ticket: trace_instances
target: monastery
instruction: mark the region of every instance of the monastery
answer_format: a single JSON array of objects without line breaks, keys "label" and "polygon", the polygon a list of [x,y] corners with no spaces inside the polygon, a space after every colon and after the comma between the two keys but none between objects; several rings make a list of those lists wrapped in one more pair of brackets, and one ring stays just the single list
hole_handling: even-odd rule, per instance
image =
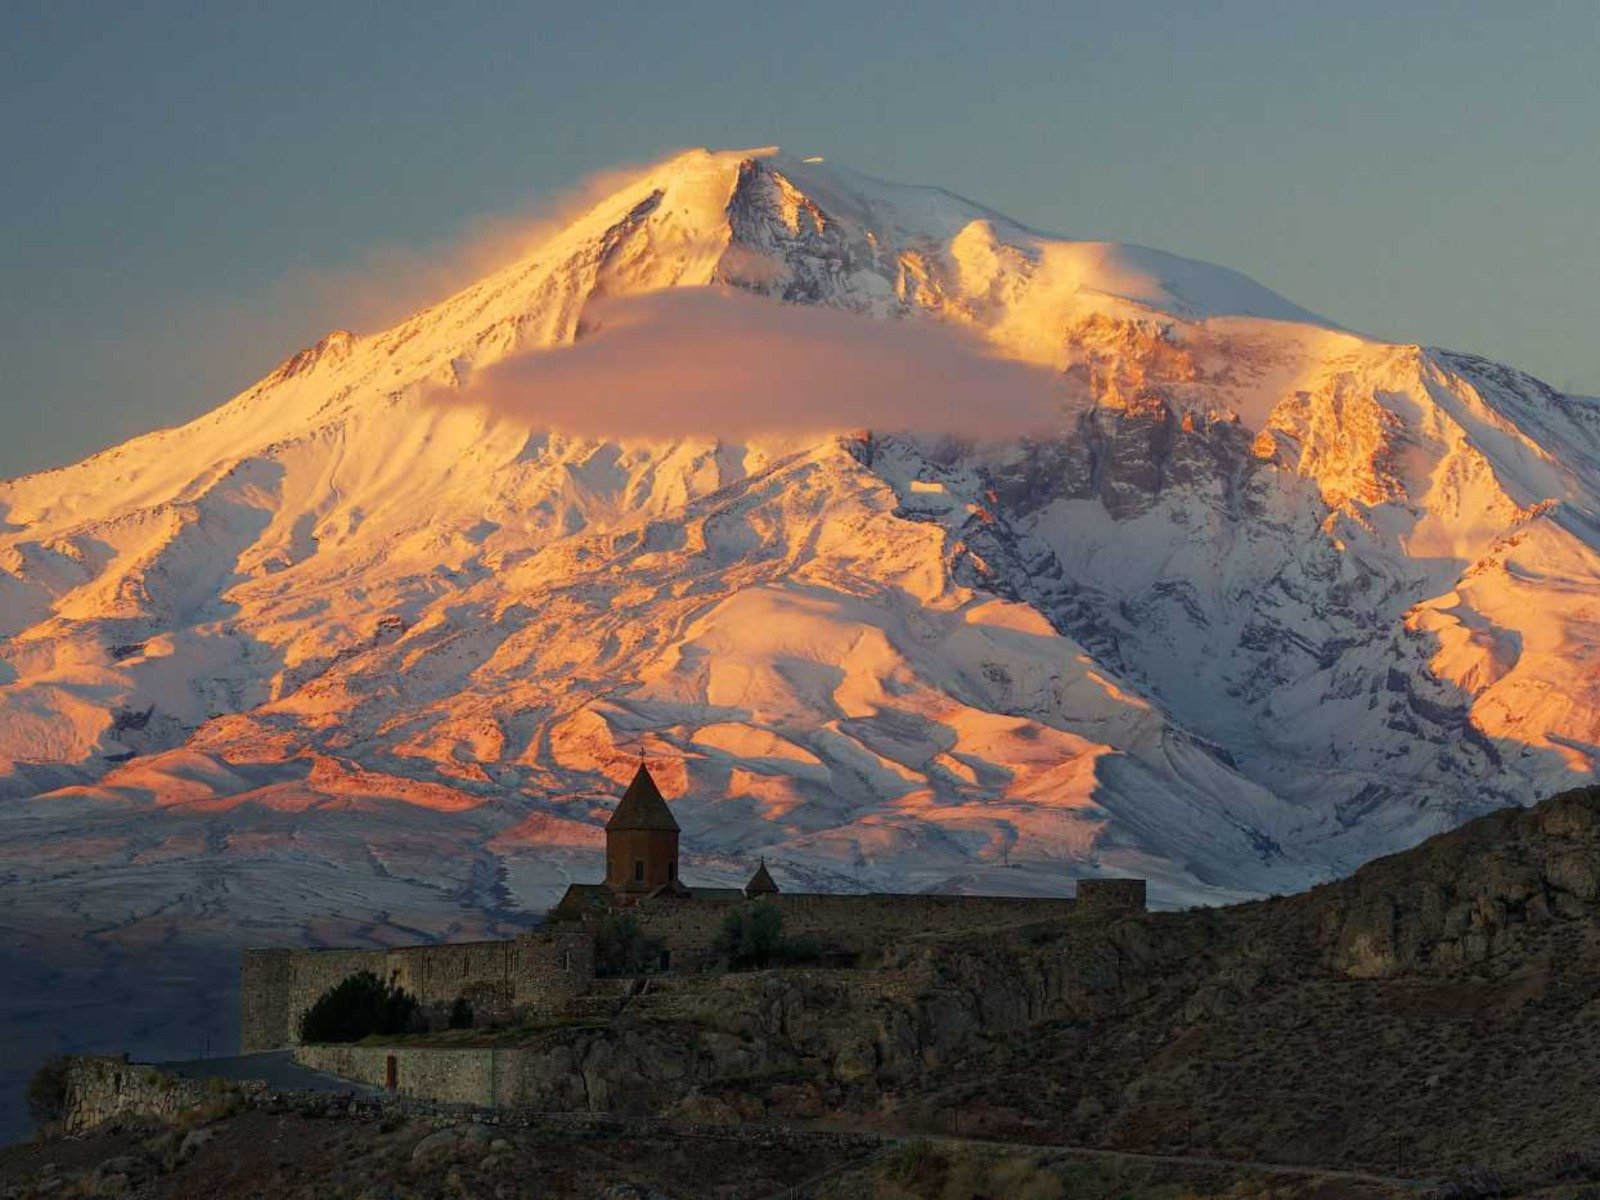
[{"label": "monastery", "polygon": [[401,986],[426,1006],[446,1006],[465,998],[481,1020],[510,1020],[515,1015],[558,1015],[580,1009],[597,984],[597,941],[624,916],[642,941],[660,950],[646,970],[653,973],[708,972],[723,966],[716,942],[729,914],[768,904],[778,910],[783,934],[820,948],[831,961],[866,961],[893,944],[925,932],[998,927],[1069,916],[1106,919],[1145,909],[1147,884],[1141,879],[1082,879],[1074,899],[925,894],[827,894],[782,892],[762,860],[744,888],[696,887],[682,881],[679,869],[680,828],[645,764],[641,763],[606,826],[606,872],[603,882],[571,885],[539,929],[506,940],[368,949],[266,949],[245,951],[241,981],[241,1054],[296,1045],[300,1015],[326,990],[363,969]]}]

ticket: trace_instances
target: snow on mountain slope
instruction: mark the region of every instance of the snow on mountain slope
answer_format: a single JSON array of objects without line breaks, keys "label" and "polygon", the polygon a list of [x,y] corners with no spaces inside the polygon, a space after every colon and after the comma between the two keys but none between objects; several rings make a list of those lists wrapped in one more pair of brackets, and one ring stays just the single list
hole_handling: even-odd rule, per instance
[{"label": "snow on mountain slope", "polygon": [[[597,868],[605,804],[641,747],[657,758],[697,876],[731,882],[761,853],[789,885],[1059,892],[1086,871],[1140,871],[1169,902],[1294,888],[1503,802],[1528,800],[1591,775],[1600,734],[1600,406],[1472,356],[1384,343],[1343,330],[1232,272],[1145,249],[1054,239],[939,189],[885,184],[820,161],[755,151],[686,154],[643,173],[514,263],[388,331],[331,334],[213,413],[58,470],[0,483],[0,796],[0,875],[14,950],[28,927],[106,947],[182,942],[191,927],[246,941],[435,933],[521,919]],[[701,288],[847,314],[867,329],[948,330],[1054,379],[1054,427],[1034,437],[991,437],[1004,376],[975,373],[959,428],[851,428],[801,437],[773,409],[807,402],[751,366],[750,421],[721,439],[692,427],[699,383],[664,384],[661,407],[686,416],[682,436],[576,436],[491,399],[507,365],[583,342],[604,358],[627,299]],[[671,320],[659,305],[629,319]]]}]

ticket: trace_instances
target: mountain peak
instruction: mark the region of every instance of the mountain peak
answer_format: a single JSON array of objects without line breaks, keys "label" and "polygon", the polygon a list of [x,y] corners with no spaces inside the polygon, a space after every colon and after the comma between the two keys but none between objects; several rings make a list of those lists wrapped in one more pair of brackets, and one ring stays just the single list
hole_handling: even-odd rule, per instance
[{"label": "mountain peak", "polygon": [[[617,745],[647,731],[673,749],[673,817],[740,861],[769,846],[785,870],[857,885],[961,888],[986,883],[996,847],[1023,846],[1038,873],[996,878],[1042,891],[1067,883],[1060,862],[1122,865],[1185,897],[1280,887],[1398,844],[1480,802],[1524,798],[1590,769],[1600,695],[1591,657],[1600,433],[1593,411],[1485,361],[1382,344],[1337,329],[1236,273],[1148,249],[1050,237],[943,189],[881,182],[825,160],[762,149],[685,152],[630,177],[519,259],[392,328],[358,337],[336,330],[218,410],[63,469],[0,485],[0,787],[158,802],[307,804],[380,794],[431,812],[471,810],[485,795],[532,797],[526,843],[586,845]],[[921,439],[886,429],[818,437],[690,424],[695,378],[649,374],[665,427],[622,421],[615,367],[624,318],[648,320],[673,288],[786,320],[832,309],[818,353],[845,360],[842,330],[880,356],[889,335],[957,330],[983,353],[1045,368],[1053,426],[1022,439],[995,432],[1000,395],[963,380],[956,400],[971,439]],[[535,389],[549,376],[499,364],[548,354],[576,365],[571,394],[614,424],[584,437],[482,396],[498,378]],[[645,347],[738,361],[741,406],[824,407],[751,346],[721,347],[692,327],[688,350],[665,335]],[[307,776],[301,753],[363,765]]]}]

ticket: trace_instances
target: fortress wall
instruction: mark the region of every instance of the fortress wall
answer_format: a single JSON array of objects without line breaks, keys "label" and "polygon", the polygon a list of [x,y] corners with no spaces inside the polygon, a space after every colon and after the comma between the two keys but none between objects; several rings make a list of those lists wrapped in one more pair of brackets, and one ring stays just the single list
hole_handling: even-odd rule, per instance
[{"label": "fortress wall", "polygon": [[516,1103],[518,1099],[500,1086],[501,1077],[515,1069],[524,1053],[516,1048],[481,1048],[371,1047],[351,1045],[319,1045],[297,1047],[294,1054],[296,1063],[381,1088],[387,1086],[390,1059],[394,1062],[395,1094],[452,1103],[488,1106]]},{"label": "fortress wall", "polygon": [[297,1026],[299,1015],[327,989],[357,971],[368,970],[386,979],[383,950],[316,950],[270,949],[244,951],[241,979],[241,1052],[246,1054],[293,1045],[297,1039]]},{"label": "fortress wall", "polygon": [[[297,1046],[294,1059],[302,1065],[381,1088],[387,1088],[391,1060],[394,1072],[394,1095],[410,1099],[490,1107],[525,1106],[549,1112],[647,1112],[643,1088],[659,1089],[664,1080],[647,1075],[662,1064],[651,1056],[640,1062],[615,1052],[606,1032],[584,1031],[575,1035],[578,1051],[567,1045],[547,1045],[455,1048],[407,1046]],[[691,1054],[671,1062],[680,1073],[675,1084],[703,1065]],[[604,1046],[607,1050],[585,1070],[579,1065],[588,1057],[584,1051]]]},{"label": "fortress wall", "polygon": [[[466,1047],[411,1044],[296,1047],[298,1063],[382,1088],[409,1099],[496,1106],[523,1106],[547,1112],[663,1112],[693,1087],[801,1071],[818,1078],[867,1078],[879,1070],[879,1042],[888,1037],[902,1054],[919,1053],[906,1039],[917,1000],[930,983],[924,970],[798,969],[741,973],[653,976],[630,1006],[631,1019],[619,1025],[553,1027],[532,1039],[507,1045]],[[890,1070],[911,1069],[903,1061]]]},{"label": "fortress wall", "polygon": [[423,1005],[449,1004],[464,996],[473,1002],[475,1009],[511,1009],[515,989],[518,941],[509,939],[501,941],[438,944],[397,948],[386,952],[385,965],[388,975],[397,985],[416,996]]},{"label": "fortress wall", "polygon": [[245,950],[242,961],[240,985],[240,1052],[246,1054],[281,1046],[286,1032],[292,1027],[289,1011],[292,950],[284,949]]},{"label": "fortress wall", "polygon": [[[357,971],[367,970],[410,991],[425,1005],[448,1004],[465,995],[478,1013],[503,1015],[524,1004],[546,1012],[569,1012],[593,986],[595,917],[579,922],[560,922],[510,940],[359,950],[247,950],[241,978],[241,1051],[245,1053],[296,1045],[298,1016],[326,990]],[[655,899],[625,910],[648,936],[660,938],[669,951],[672,970],[694,972],[714,965],[713,944],[729,911],[768,902],[781,911],[785,936],[813,940],[828,948],[868,956],[926,934],[956,934],[1079,915],[1106,918],[1145,908],[1143,880],[1081,880],[1079,900],[908,894],[784,894],[758,899]]]},{"label": "fortress wall", "polygon": [[771,898],[782,911],[786,935],[828,941],[852,950],[864,951],[921,934],[956,932],[1064,917],[1074,913],[1073,899],[907,894],[873,894],[861,896],[821,894],[782,894]]},{"label": "fortress wall", "polygon": [[663,899],[641,904],[626,910],[626,915],[632,917],[646,936],[660,939],[670,951],[670,968],[676,970],[697,970],[709,965],[712,945],[727,913],[738,908],[744,902],[737,900],[671,900]]},{"label": "fortress wall", "polygon": [[513,1002],[517,1005],[531,1005],[542,1010],[557,1012],[568,1010],[594,983],[594,942],[592,931],[582,926],[559,924],[538,932],[519,936],[516,941],[516,961]]},{"label": "fortress wall", "polygon": [[471,1001],[476,1012],[507,1015],[516,1004],[533,1004],[542,1008],[561,1009],[586,990],[593,979],[593,938],[577,929],[531,934],[501,941],[435,944],[370,950],[246,950],[241,979],[241,1053],[296,1045],[299,1016],[325,992],[352,974],[365,970],[412,993],[424,1005],[447,1005],[464,996]]},{"label": "fortress wall", "polygon": [[829,947],[864,955],[923,933],[951,933],[1064,917],[1076,911],[1074,900],[945,895],[891,894],[781,894],[752,900],[655,900],[627,909],[645,934],[661,939],[671,950],[673,967],[694,970],[710,963],[712,946],[729,911],[769,902],[782,913],[784,936],[810,939]]},{"label": "fortress wall", "polygon": [[168,1122],[212,1097],[205,1082],[175,1077],[145,1065],[130,1063],[125,1057],[81,1056],[69,1060],[63,1122],[69,1131],[77,1134],[111,1119],[128,1116],[150,1116]]}]

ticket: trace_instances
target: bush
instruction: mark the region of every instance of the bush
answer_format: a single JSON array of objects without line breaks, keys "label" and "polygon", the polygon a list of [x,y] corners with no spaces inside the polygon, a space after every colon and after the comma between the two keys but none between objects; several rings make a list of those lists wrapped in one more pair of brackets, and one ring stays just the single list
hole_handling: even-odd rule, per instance
[{"label": "bush", "polygon": [[451,1006],[448,1017],[448,1028],[453,1029],[465,1029],[472,1028],[474,1023],[474,1011],[471,1002],[465,997],[458,997]]},{"label": "bush", "polygon": [[232,1115],[240,1107],[236,1094],[224,1092],[216,1094],[196,1105],[181,1111],[174,1120],[174,1126],[181,1131],[185,1132],[221,1121]]},{"label": "bush", "polygon": [[783,936],[782,914],[775,905],[764,902],[746,908],[733,910],[726,915],[713,945],[714,950],[733,968],[759,968],[781,963],[815,962],[822,954],[821,947],[808,939],[788,939]]},{"label": "bush", "polygon": [[1503,1179],[1495,1172],[1478,1164],[1466,1164],[1455,1167],[1450,1176],[1432,1194],[1446,1200],[1492,1200],[1509,1195],[1510,1190]]},{"label": "bush", "polygon": [[35,1123],[42,1125],[61,1120],[66,1114],[68,1058],[55,1057],[48,1060],[38,1068],[28,1082],[26,1096],[29,1111]]},{"label": "bush", "polygon": [[900,1183],[926,1182],[929,1175],[937,1175],[946,1166],[943,1159],[926,1137],[916,1137],[899,1145],[883,1162],[881,1173],[886,1177]]},{"label": "bush", "polygon": [[418,1005],[415,997],[391,983],[386,984],[370,971],[362,971],[350,976],[325,992],[299,1019],[299,1036],[302,1043],[345,1043],[358,1041],[372,1034],[396,1034],[409,1031],[416,1018]]},{"label": "bush", "polygon": [[598,926],[595,939],[595,973],[600,976],[611,976],[637,974],[654,969],[659,962],[663,944],[660,939],[644,935],[633,917],[626,915],[612,915],[603,919]]},{"label": "bush", "polygon": [[[1029,1158],[970,1149],[940,1149],[921,1137],[903,1143],[882,1161],[877,1171],[880,1179],[899,1187],[879,1188],[878,1193],[909,1197],[936,1197],[940,1200],[987,1200],[996,1196],[1011,1200],[1061,1200],[1068,1193],[1063,1177]],[[1109,1192],[1084,1179],[1087,1186],[1076,1194],[1124,1194],[1120,1190]]]}]

